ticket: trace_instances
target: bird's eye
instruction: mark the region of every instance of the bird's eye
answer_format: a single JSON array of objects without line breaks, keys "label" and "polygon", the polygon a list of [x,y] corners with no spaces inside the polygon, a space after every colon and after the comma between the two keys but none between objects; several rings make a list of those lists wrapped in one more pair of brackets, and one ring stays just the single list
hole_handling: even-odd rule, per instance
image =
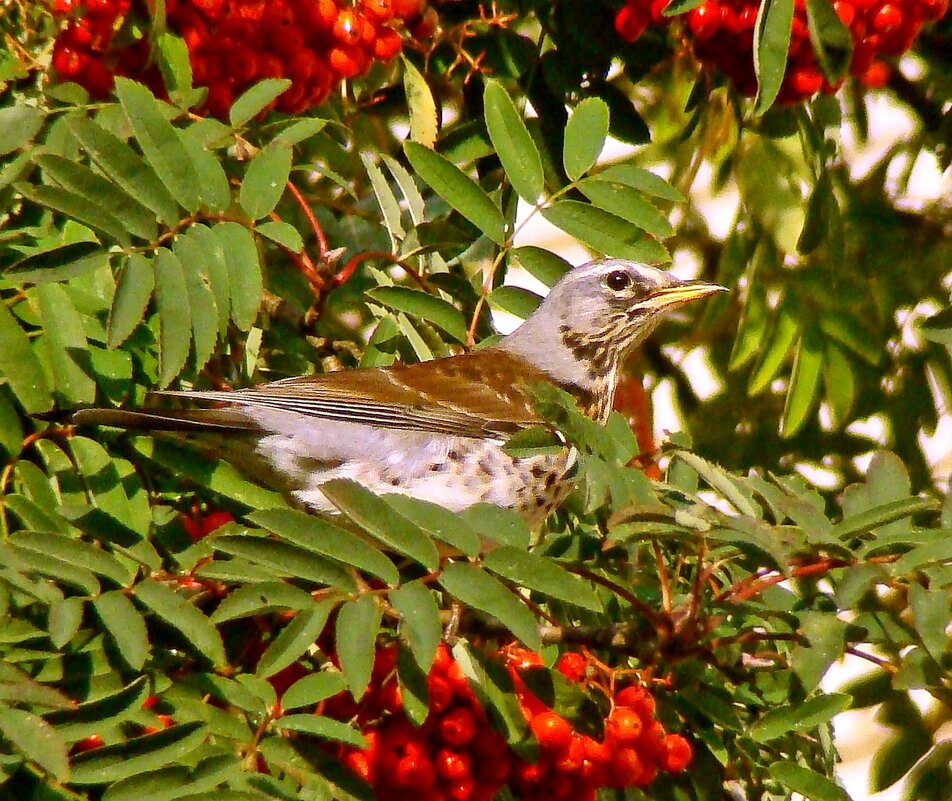
[{"label": "bird's eye", "polygon": [[609,289],[618,292],[622,291],[630,287],[632,283],[632,277],[626,272],[619,269],[608,274],[606,278],[606,284]]}]

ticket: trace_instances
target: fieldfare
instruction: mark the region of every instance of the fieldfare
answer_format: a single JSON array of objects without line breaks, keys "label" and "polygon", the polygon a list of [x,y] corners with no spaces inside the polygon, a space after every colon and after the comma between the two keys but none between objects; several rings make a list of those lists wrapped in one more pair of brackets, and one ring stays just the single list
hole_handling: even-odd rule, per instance
[{"label": "fieldfare", "polygon": [[[219,404],[217,408],[178,410],[85,409],[73,414],[74,423],[210,435],[223,446],[219,452],[255,477],[278,488],[295,501],[314,511],[335,511],[321,491],[321,484],[335,478],[351,478],[377,493],[404,493],[457,511],[483,501],[514,509],[534,523],[540,522],[570,491],[571,451],[517,458],[502,449],[510,434],[542,424],[533,409],[532,386],[547,381],[571,393],[586,416],[603,423],[610,413],[622,358],[654,329],[664,314],[678,306],[725,289],[715,284],[680,280],[660,270],[625,260],[603,259],[571,269],[553,287],[536,311],[515,331],[486,349],[418,364],[359,369],[286,379],[235,391],[164,392],[194,401]],[[245,458],[234,455],[243,446]]]}]

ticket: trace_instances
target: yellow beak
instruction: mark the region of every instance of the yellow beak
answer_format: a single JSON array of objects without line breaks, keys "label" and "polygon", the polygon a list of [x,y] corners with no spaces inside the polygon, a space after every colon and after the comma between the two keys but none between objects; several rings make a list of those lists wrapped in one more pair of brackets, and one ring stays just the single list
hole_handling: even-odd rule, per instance
[{"label": "yellow beak", "polygon": [[639,310],[659,310],[668,309],[694,301],[719,292],[727,292],[727,288],[720,285],[698,281],[683,281],[673,285],[658,289],[646,299],[636,305]]}]

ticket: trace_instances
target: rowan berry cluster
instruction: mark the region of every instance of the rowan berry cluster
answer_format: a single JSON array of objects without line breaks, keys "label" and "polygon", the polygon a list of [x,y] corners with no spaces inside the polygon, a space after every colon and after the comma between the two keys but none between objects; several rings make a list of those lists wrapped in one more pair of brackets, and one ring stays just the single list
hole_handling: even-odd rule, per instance
[{"label": "rowan berry cluster", "polygon": [[[407,798],[411,792],[417,801],[490,801],[505,783],[524,801],[593,801],[598,787],[643,787],[653,780],[659,770],[675,772],[686,769],[692,758],[691,746],[683,736],[668,733],[654,717],[654,699],[641,685],[630,685],[610,696],[611,710],[604,722],[604,734],[598,738],[583,734],[529,690],[521,675],[524,670],[543,666],[538,655],[518,647],[503,648],[501,655],[512,677],[521,709],[538,744],[538,760],[528,762],[517,755],[491,726],[459,664],[442,644],[428,678],[429,708],[425,722],[417,728],[406,718],[395,673],[396,651],[392,645],[379,648],[369,691],[358,706],[346,693],[329,700],[320,712],[340,720],[355,720],[369,742],[365,750],[343,745],[337,754],[348,768],[372,785],[377,798],[383,801]],[[591,686],[598,683],[586,654],[568,652],[561,657],[556,668],[570,681]]]},{"label": "rowan berry cluster", "polygon": [[[294,115],[323,102],[342,79],[363,76],[374,61],[389,61],[402,50],[404,33],[422,39],[435,32],[436,12],[422,0],[197,0],[165,0],[167,29],[183,38],[189,51],[195,85],[209,88],[203,111],[213,116],[225,117],[232,102],[246,87],[264,78],[289,78],[293,84],[277,101],[278,109]],[[59,79],[77,82],[99,98],[110,92],[116,74],[132,77],[158,88],[158,73],[151,64],[147,39],[135,35],[136,26],[132,22],[138,8],[128,0],[53,0],[53,12],[67,20],[54,45],[52,64]]]},{"label": "rowan berry cluster", "polygon": [[[889,68],[884,58],[897,56],[909,49],[924,23],[940,19],[948,10],[949,0],[833,0],[833,9],[850,32],[854,43],[848,71],[867,87],[881,87],[889,77]],[[760,0],[708,0],[684,15],[683,33],[699,60],[722,71],[742,94],[753,97],[757,88],[753,64],[753,34]],[[839,82],[832,84],[824,77],[809,37],[805,0],[796,0],[786,70],[778,99],[781,103],[797,103],[819,92],[831,94],[839,88]],[[641,36],[649,25],[666,25],[673,19],[662,14],[669,0],[626,0],[626,5],[616,13],[615,28],[623,39],[632,43]]]}]

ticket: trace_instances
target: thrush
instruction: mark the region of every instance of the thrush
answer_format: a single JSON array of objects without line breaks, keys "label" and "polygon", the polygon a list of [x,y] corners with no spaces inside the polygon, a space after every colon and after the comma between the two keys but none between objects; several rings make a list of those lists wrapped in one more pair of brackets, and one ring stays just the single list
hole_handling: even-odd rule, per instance
[{"label": "thrush", "polygon": [[532,386],[546,381],[572,394],[583,414],[603,424],[611,411],[621,363],[626,355],[652,332],[667,311],[725,289],[717,284],[680,280],[661,270],[626,260],[603,259],[570,269],[553,287],[534,313],[514,332],[482,350],[416,364],[360,369],[286,379],[235,391],[183,391],[162,393],[217,407],[179,410],[85,409],[73,414],[73,422],[213,436],[231,461],[309,509],[321,512],[335,511],[321,490],[322,483],[339,478],[353,479],[376,493],[404,493],[457,511],[482,501],[512,508],[534,523],[545,517],[571,490],[571,449],[519,458],[504,450],[505,441],[516,431],[543,424],[534,410]]}]

